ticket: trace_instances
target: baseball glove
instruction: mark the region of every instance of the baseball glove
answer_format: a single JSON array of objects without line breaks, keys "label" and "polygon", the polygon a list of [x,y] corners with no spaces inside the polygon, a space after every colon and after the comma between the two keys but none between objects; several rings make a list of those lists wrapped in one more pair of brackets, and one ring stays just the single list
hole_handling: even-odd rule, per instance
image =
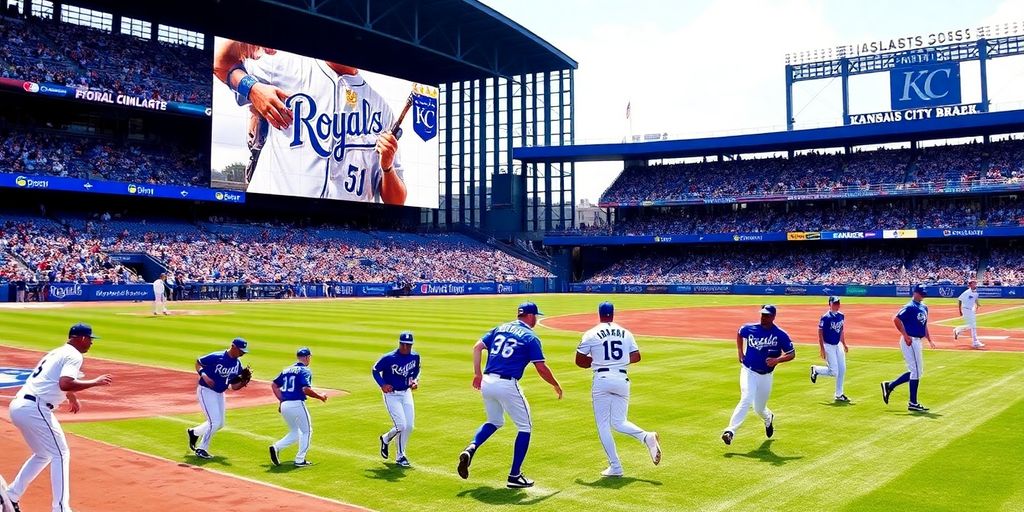
[{"label": "baseball glove", "polygon": [[246,366],[241,370],[239,374],[232,378],[229,383],[233,385],[240,384],[239,388],[244,387],[248,385],[252,378],[253,373],[250,366]]}]

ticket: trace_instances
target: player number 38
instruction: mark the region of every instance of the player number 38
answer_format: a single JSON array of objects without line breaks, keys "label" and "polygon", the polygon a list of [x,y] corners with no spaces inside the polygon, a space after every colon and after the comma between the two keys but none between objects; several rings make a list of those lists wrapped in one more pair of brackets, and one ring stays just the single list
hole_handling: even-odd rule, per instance
[{"label": "player number 38", "polygon": [[489,352],[493,355],[500,355],[504,358],[508,358],[511,357],[518,342],[515,338],[510,338],[503,335],[497,335],[494,339],[492,348]]}]

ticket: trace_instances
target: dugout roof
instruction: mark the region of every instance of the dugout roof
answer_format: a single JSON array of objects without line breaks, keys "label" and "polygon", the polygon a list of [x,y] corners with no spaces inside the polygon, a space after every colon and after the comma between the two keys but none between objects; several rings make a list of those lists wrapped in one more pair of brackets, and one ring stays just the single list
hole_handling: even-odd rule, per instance
[{"label": "dugout roof", "polygon": [[121,0],[74,0],[74,5],[150,21],[154,24],[163,23],[216,36],[223,36],[346,64],[427,84],[438,84],[496,76],[507,76],[577,68],[575,60],[514,21],[476,0],[178,0],[174,2],[125,2]]}]

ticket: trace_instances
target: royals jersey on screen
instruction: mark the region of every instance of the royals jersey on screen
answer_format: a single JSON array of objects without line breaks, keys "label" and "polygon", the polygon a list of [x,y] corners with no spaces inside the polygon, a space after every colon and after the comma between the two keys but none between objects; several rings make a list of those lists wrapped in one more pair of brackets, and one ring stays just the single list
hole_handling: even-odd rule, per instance
[{"label": "royals jersey on screen", "polygon": [[483,336],[482,340],[488,351],[488,355],[485,373],[491,373],[506,377],[521,379],[526,366],[530,363],[544,361],[540,340],[527,325],[517,320],[494,328]]}]

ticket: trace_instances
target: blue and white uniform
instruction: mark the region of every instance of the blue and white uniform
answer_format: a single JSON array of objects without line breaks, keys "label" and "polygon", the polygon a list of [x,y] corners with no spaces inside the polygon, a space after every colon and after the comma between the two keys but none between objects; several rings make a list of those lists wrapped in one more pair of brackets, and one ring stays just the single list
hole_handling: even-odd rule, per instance
[{"label": "blue and white uniform", "polygon": [[749,408],[753,406],[755,413],[763,419],[766,426],[772,423],[773,414],[766,404],[772,390],[774,368],[767,365],[766,360],[770,357],[778,357],[795,351],[789,335],[776,325],[766,329],[758,323],[752,323],[742,326],[737,333],[743,341],[745,346],[743,359],[740,370],[740,380],[741,398],[732,415],[727,431],[735,433],[745,419]]},{"label": "blue and white uniform", "polygon": [[911,344],[907,345],[904,338],[900,335],[900,347],[907,366],[907,370],[910,374],[909,379],[918,380],[923,374],[924,369],[922,353],[922,338],[926,337],[927,330],[928,306],[922,302],[917,302],[912,300],[902,308],[896,315],[902,322],[905,330],[911,339]]},{"label": "blue and white uniform", "polygon": [[[289,432],[282,438],[273,444],[273,448],[278,452],[289,447],[297,442],[299,446],[295,458],[295,462],[302,462],[306,460],[306,455],[311,445],[312,427],[311,418],[305,403],[307,398],[305,390],[311,387],[313,377],[311,369],[301,362],[297,362],[283,369],[273,381],[278,387],[281,397],[280,412],[289,428]],[[305,352],[299,351],[300,356],[309,354],[308,350]]]},{"label": "blue and white uniform", "polygon": [[[421,368],[420,355],[413,351],[403,354],[397,349],[383,355],[372,368],[372,375],[378,386],[391,385],[392,391],[383,393],[383,400],[393,424],[392,428],[382,436],[383,442],[388,443],[397,438],[396,462],[405,458],[409,439],[414,428],[415,412],[412,385],[418,383]],[[411,345],[413,340],[411,333],[403,333],[400,338],[401,343]]]},{"label": "blue and white uniform", "polygon": [[[230,356],[229,351],[225,350],[208,354],[196,360],[202,366],[197,388],[197,397],[203,413],[206,418],[205,422],[191,429],[192,433],[200,438],[195,449],[207,451],[214,434],[225,425],[225,400],[224,393],[228,389],[230,380],[241,372],[242,365],[239,359]],[[213,387],[209,386],[201,376],[209,376],[213,381]],[[241,350],[246,351],[244,340],[237,339],[232,343],[238,346],[239,340],[242,344]]]},{"label": "blue and white uniform", "polygon": [[984,347],[984,344],[979,341],[977,331],[976,311],[979,304],[979,294],[977,290],[969,287],[958,297],[959,306],[962,313],[962,318],[966,325],[954,327],[954,337],[956,340],[965,329],[971,331],[972,347],[977,348]]},{"label": "blue and white uniform", "polygon": [[531,432],[532,422],[528,403],[518,384],[528,364],[543,361],[544,357],[540,341],[531,328],[521,321],[517,320],[497,327],[486,333],[481,339],[488,351],[487,362],[482,379],[481,390],[484,399],[488,422],[497,427],[504,425],[504,414],[507,413],[520,432]]},{"label": "blue and white uniform", "polygon": [[836,378],[835,391],[835,398],[844,397],[844,383],[846,371],[846,360],[845,351],[841,343],[843,336],[845,316],[842,312],[834,312],[830,309],[820,318],[818,328],[822,338],[827,366],[815,365],[812,370],[816,377],[832,377]]}]

